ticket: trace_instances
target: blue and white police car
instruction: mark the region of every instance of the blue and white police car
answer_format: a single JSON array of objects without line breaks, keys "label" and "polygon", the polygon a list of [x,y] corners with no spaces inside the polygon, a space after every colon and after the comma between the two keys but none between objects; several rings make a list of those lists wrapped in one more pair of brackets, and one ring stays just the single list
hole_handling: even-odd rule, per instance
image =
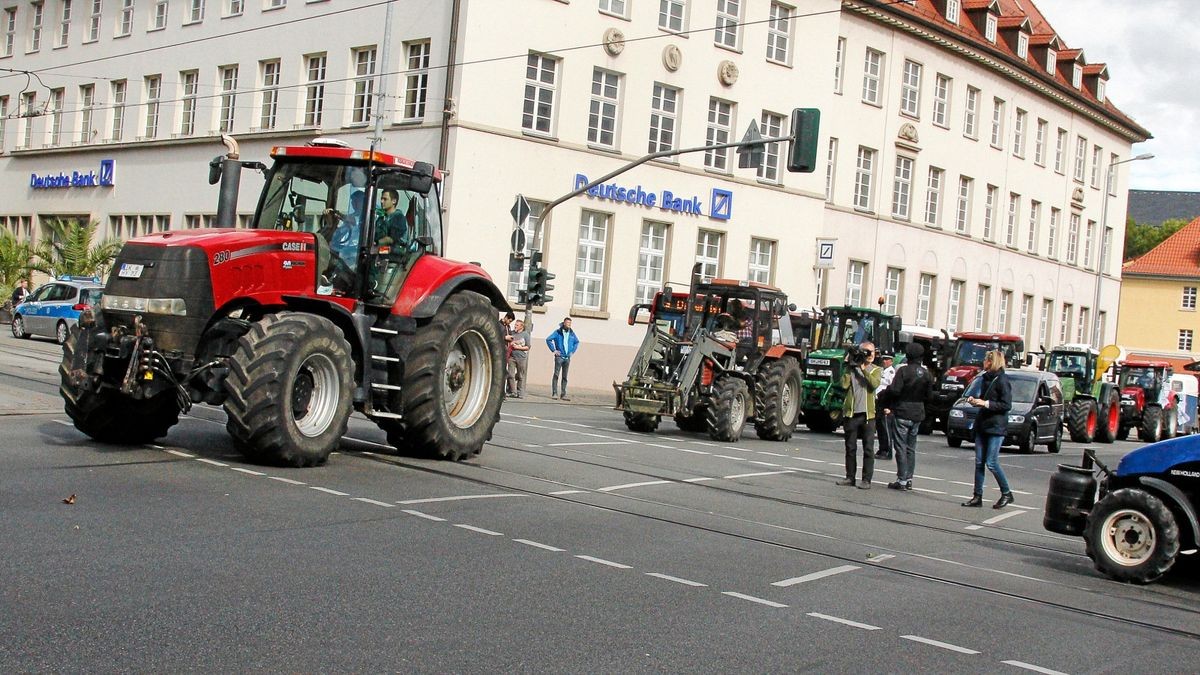
[{"label": "blue and white police car", "polygon": [[103,290],[103,285],[98,277],[65,276],[40,286],[31,293],[25,301],[14,307],[11,328],[14,337],[27,338],[32,336],[53,337],[60,345],[67,340],[71,327],[75,325],[81,312],[86,309],[98,306]]}]

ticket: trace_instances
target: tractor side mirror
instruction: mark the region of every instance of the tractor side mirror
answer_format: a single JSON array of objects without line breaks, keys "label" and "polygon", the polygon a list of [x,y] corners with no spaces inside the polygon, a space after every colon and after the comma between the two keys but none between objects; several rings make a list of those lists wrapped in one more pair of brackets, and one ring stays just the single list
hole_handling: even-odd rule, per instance
[{"label": "tractor side mirror", "polygon": [[892,331],[900,331],[903,325],[901,316],[891,316],[889,319],[889,329]]},{"label": "tractor side mirror", "polygon": [[222,174],[222,163],[225,156],[219,155],[211,160],[209,163],[208,182],[211,185],[215,185],[220,181]]},{"label": "tractor side mirror", "polygon": [[651,305],[647,304],[634,304],[630,310],[627,321],[628,325],[632,326],[636,324],[637,317],[642,309],[649,311],[651,310]]}]

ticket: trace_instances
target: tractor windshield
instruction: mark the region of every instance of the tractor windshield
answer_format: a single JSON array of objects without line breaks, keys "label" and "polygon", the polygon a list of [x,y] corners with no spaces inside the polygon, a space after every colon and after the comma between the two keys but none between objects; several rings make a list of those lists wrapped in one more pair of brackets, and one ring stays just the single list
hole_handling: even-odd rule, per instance
[{"label": "tractor windshield", "polygon": [[1055,352],[1050,355],[1048,362],[1047,370],[1054,373],[1063,374],[1067,373],[1082,376],[1087,374],[1087,355],[1082,353],[1070,352]]},{"label": "tractor windshield", "polygon": [[1006,365],[1015,366],[1019,364],[1017,345],[1012,342],[987,342],[975,340],[959,340],[953,361],[953,365],[969,365],[982,366],[986,353],[991,350],[999,350],[1004,354]]},{"label": "tractor windshield", "polygon": [[848,344],[859,344],[865,341],[872,341],[880,351],[890,350],[892,345],[884,319],[877,315],[858,312],[842,312],[832,309],[827,309],[824,316],[820,333],[819,349],[834,349],[841,348]]},{"label": "tractor windshield", "polygon": [[1156,388],[1155,375],[1154,369],[1147,367],[1127,367],[1122,370],[1119,384],[1121,388],[1131,387],[1152,390]]}]

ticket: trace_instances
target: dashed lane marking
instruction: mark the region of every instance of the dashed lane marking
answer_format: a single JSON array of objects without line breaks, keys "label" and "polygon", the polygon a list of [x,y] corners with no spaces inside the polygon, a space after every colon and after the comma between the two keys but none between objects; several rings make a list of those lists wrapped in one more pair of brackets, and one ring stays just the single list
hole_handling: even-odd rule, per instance
[{"label": "dashed lane marking", "polygon": [[668,449],[674,449],[672,450],[679,449],[674,446],[662,444],[645,442],[639,442],[648,446],[661,448]]},{"label": "dashed lane marking", "polygon": [[624,484],[598,488],[597,491],[602,492],[610,492],[618,490],[655,485],[660,485],[669,484],[671,481],[661,480],[654,480],[652,481],[648,481]]},{"label": "dashed lane marking", "polygon": [[943,495],[948,494],[944,491],[942,491],[924,488],[916,487],[911,488],[915,491],[932,494],[936,494]]},{"label": "dashed lane marking", "polygon": [[890,559],[895,558],[895,555],[891,554],[877,554],[867,558],[867,562],[881,562]]},{"label": "dashed lane marking", "polygon": [[370,504],[393,509],[394,505],[389,503],[368,498],[362,497],[355,497],[354,500]]},{"label": "dashed lane marking", "polygon": [[195,455],[180,451],[171,449],[166,449],[165,452],[177,456],[184,458],[195,458]]},{"label": "dashed lane marking", "polygon": [[723,591],[722,594],[760,604],[776,608],[785,608],[789,606],[787,605],[752,596],[730,591]]},{"label": "dashed lane marking", "polygon": [[582,446],[618,445],[625,445],[632,444],[632,441],[616,440],[611,441],[598,441],[578,442],[556,443],[547,444],[547,447],[559,447]]},{"label": "dashed lane marking", "polygon": [[564,495],[577,494],[584,493],[584,490],[571,489],[565,490],[556,491],[548,493],[549,495],[556,496]]},{"label": "dashed lane marking", "polygon": [[260,472],[249,469],[238,467],[229,467],[234,471],[250,475],[258,476],[262,476],[267,475],[262,472]]},{"label": "dashed lane marking", "polygon": [[695,587],[707,587],[707,584],[702,583],[668,575],[654,572],[647,572],[646,575],[685,585]]},{"label": "dashed lane marking", "polygon": [[534,541],[525,539],[514,538],[513,541],[526,545],[545,550],[555,552],[563,552],[566,550]]},{"label": "dashed lane marking", "polygon": [[55,419],[54,420],[50,420],[52,421],[59,424],[64,426],[73,427],[73,422]]},{"label": "dashed lane marking", "polygon": [[695,478],[684,479],[682,482],[691,483],[696,483],[715,480],[717,479],[710,477],[699,477]]},{"label": "dashed lane marking", "polygon": [[434,503],[469,500],[514,497],[524,497],[529,495],[514,493],[501,493],[497,494],[461,495],[455,496],[406,500],[395,502],[398,504],[407,505],[427,503]]},{"label": "dashed lane marking", "polygon": [[420,511],[409,509],[403,509],[402,512],[421,518],[436,522],[445,522],[446,519],[431,515]]},{"label": "dashed lane marking", "polygon": [[806,615],[816,618],[870,631],[882,629],[879,627],[842,618],[815,612],[811,612]]},{"label": "dashed lane marking", "polygon": [[228,464],[205,458],[196,458],[195,457],[196,461],[216,466],[224,467],[228,467]]},{"label": "dashed lane marking", "polygon": [[574,557],[587,561],[619,569],[631,569],[631,566],[603,559],[585,555],[575,555]]},{"label": "dashed lane marking", "polygon": [[809,574],[772,583],[771,586],[782,587],[787,587],[798,584],[816,580],[835,575],[860,569],[858,566],[848,565],[844,565]]},{"label": "dashed lane marking", "polygon": [[527,443],[526,442],[525,447],[530,448],[540,448],[543,446],[536,444]]},{"label": "dashed lane marking", "polygon": [[736,461],[748,461],[744,458],[724,455],[712,455],[717,458],[721,458]]},{"label": "dashed lane marking", "polygon": [[784,458],[788,458],[790,456],[785,454],[763,451],[758,451],[758,454],[764,455]]},{"label": "dashed lane marking", "polygon": [[735,479],[765,476],[793,473],[791,470],[782,470],[780,471],[773,471],[739,474],[724,476],[723,479]]},{"label": "dashed lane marking", "polygon": [[970,655],[978,655],[980,652],[948,643],[930,639],[914,635],[900,635],[901,638],[916,642],[925,644],[947,650]]},{"label": "dashed lane marking", "polygon": [[298,485],[302,486],[307,484],[306,483],[299,481],[283,477],[275,476],[268,476],[271,480],[275,480],[281,482],[293,485]]},{"label": "dashed lane marking", "polygon": [[781,465],[774,463],[762,461],[755,460],[751,460],[750,463],[759,465],[763,466],[776,467],[782,466]]},{"label": "dashed lane marking", "polygon": [[346,493],[331,489],[319,486],[309,486],[311,489],[325,493],[337,496],[349,496],[349,493]]},{"label": "dashed lane marking", "polygon": [[1008,512],[983,521],[982,524],[987,525],[992,525],[1011,517],[1021,515],[1024,511],[1013,510]]},{"label": "dashed lane marking", "polygon": [[1006,660],[1001,663],[1028,670],[1046,675],[1068,675],[1060,671],[1054,670],[1023,662],[1015,660]]},{"label": "dashed lane marking", "polygon": [[457,523],[452,525],[458,528],[491,536],[503,536],[503,533],[498,532],[466,524]]},{"label": "dashed lane marking", "polygon": [[701,455],[709,455],[712,454],[708,452],[684,448],[674,448],[677,450],[687,453]]}]

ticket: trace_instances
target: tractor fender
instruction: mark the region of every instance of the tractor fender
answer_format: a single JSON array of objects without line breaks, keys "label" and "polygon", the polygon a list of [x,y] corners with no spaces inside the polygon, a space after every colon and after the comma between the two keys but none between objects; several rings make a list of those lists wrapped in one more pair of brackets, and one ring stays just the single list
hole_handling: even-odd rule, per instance
[{"label": "tractor fender", "polygon": [[1165,499],[1176,514],[1182,514],[1187,522],[1180,522],[1181,530],[1181,541],[1186,543],[1181,548],[1195,548],[1200,542],[1200,528],[1195,507],[1184,493],[1177,486],[1164,480],[1149,476],[1140,476],[1137,481],[1148,490]]},{"label": "tractor fender", "polygon": [[802,350],[782,344],[776,344],[768,349],[763,356],[769,359],[777,359],[786,356],[791,356],[803,363]]},{"label": "tractor fender", "polygon": [[413,307],[411,315],[414,319],[422,319],[431,318],[450,295],[460,291],[473,291],[485,296],[497,311],[510,311],[511,307],[503,294],[490,279],[484,276],[467,272],[455,275],[444,281],[430,292],[418,303]]}]

